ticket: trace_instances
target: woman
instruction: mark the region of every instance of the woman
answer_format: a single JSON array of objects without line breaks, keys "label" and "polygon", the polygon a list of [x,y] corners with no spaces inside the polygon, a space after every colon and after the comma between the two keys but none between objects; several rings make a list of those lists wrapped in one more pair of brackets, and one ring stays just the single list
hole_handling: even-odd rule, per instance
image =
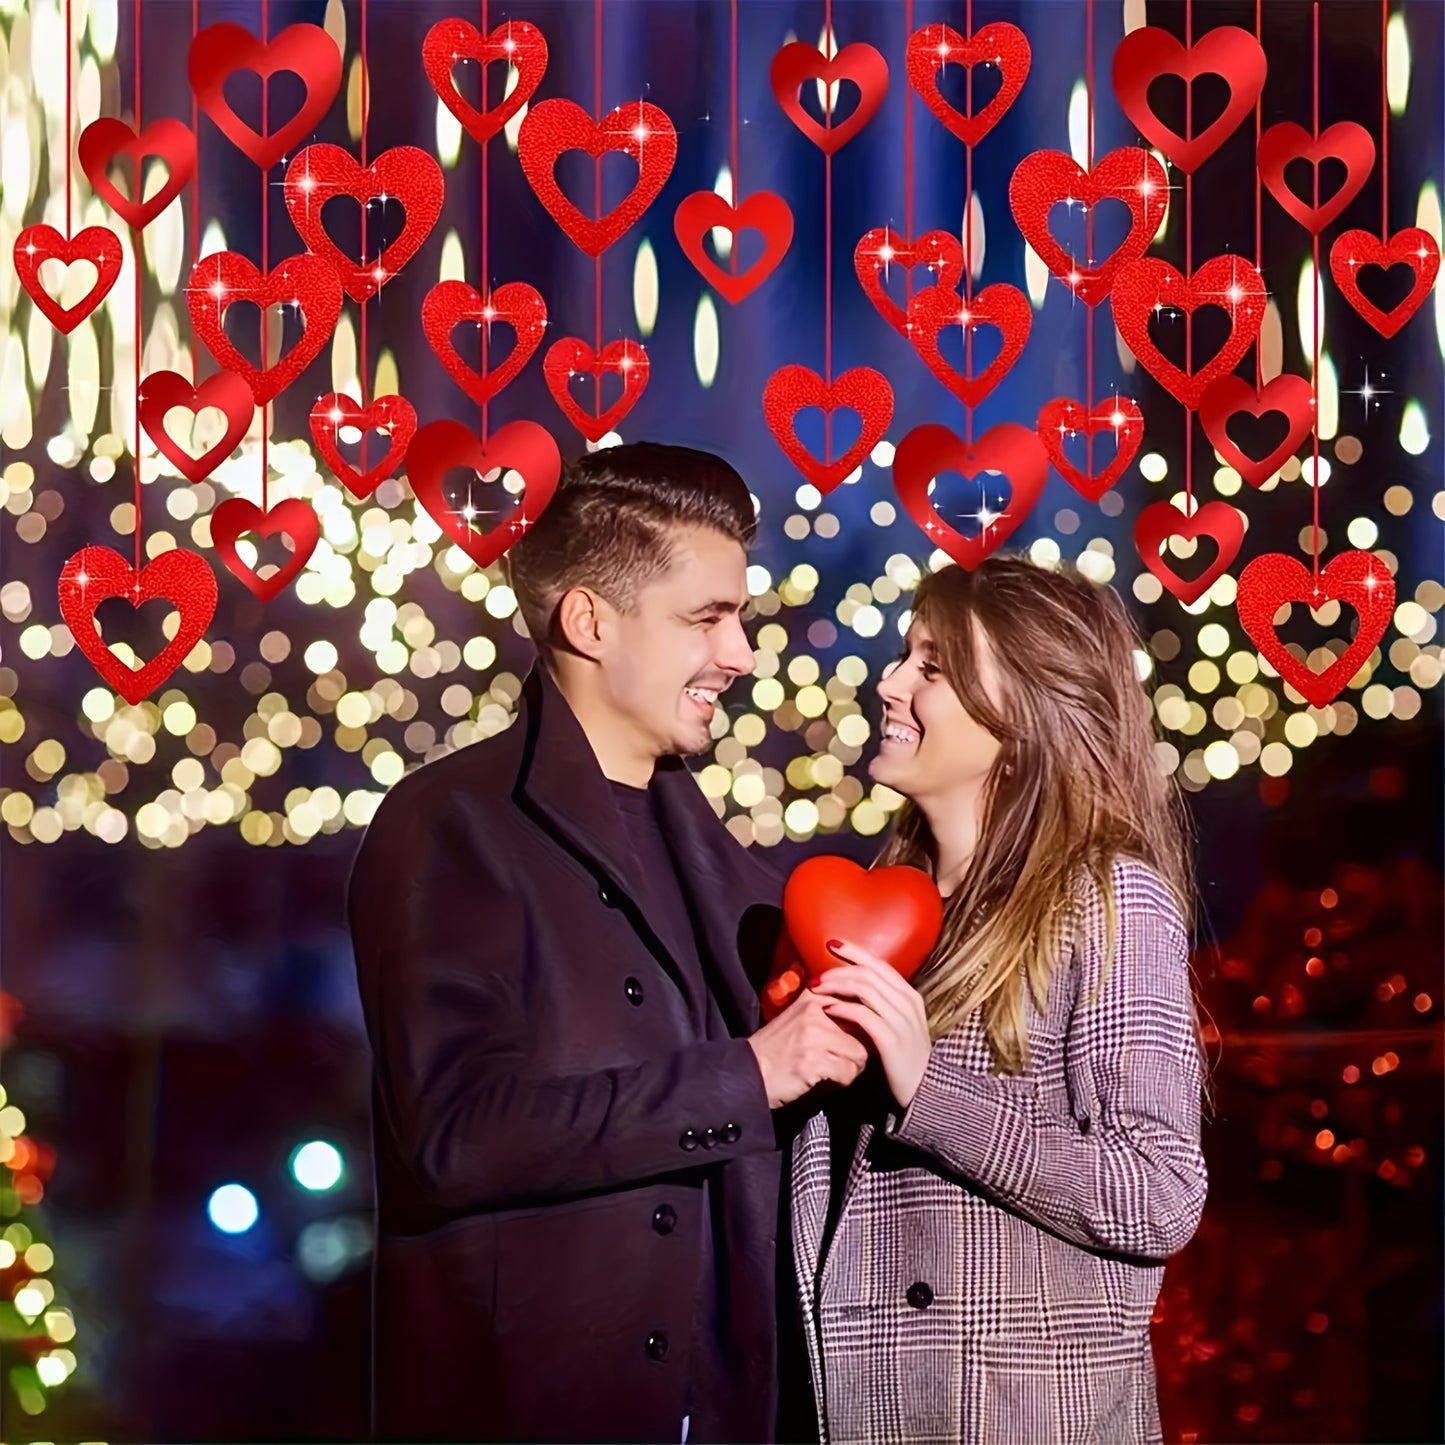
[{"label": "woman", "polygon": [[1207,1191],[1199,1134],[1203,1065],[1192,998],[1186,921],[1191,896],[1186,835],[1172,787],[1156,765],[1150,707],[1136,672],[1137,639],[1117,594],[1069,572],[1044,570],[1021,558],[990,558],[972,572],[951,565],[920,584],[903,656],[878,687],[885,714],[872,777],[909,799],[880,861],[928,869],[946,898],[945,928],[934,954],[910,985],[883,963],[842,944],[834,950],[846,963],[811,982],[830,1014],[870,1040],[877,1064],[804,1126],[793,1155],[794,1248],[822,1438],[831,1445],[884,1441],[1119,1445],[1161,1439],[1149,1331],[1165,1260],[1193,1236]]}]

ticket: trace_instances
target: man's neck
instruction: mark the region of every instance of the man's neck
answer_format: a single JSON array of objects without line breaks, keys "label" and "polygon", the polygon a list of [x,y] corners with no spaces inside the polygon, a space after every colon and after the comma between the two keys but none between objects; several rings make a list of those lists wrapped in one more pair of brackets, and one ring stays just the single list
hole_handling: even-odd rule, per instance
[{"label": "man's neck", "polygon": [[568,669],[551,666],[549,672],[580,725],[607,780],[639,788],[647,788],[652,778],[657,757],[639,744],[635,731],[608,706],[584,680]]}]

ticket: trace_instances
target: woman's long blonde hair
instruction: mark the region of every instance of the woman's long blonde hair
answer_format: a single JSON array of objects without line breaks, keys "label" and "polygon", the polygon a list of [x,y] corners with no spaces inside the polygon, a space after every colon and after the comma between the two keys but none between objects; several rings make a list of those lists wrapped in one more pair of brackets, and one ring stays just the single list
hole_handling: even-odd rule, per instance
[{"label": "woman's long blonde hair", "polygon": [[[1005,1072],[1022,1073],[1028,1061],[1024,987],[1040,1009],[1069,931],[1080,885],[1092,879],[1104,899],[1107,923],[1106,958],[1112,955],[1117,920],[1110,867],[1121,854],[1149,865],[1174,892],[1187,923],[1193,912],[1189,831],[1176,786],[1157,764],[1151,706],[1136,669],[1140,640],[1117,593],[1067,568],[1049,570],[1018,556],[994,556],[971,571],[952,565],[926,577],[918,588],[912,614],[932,634],[935,660],[969,714],[1002,743],[984,788],[979,839],[966,873],[947,901],[942,936],[917,979],[934,1038],[979,1009],[996,1065]],[[879,862],[934,869],[934,841],[923,813],[911,802],[904,806]],[[979,641],[985,640],[993,661],[1003,705],[995,708],[981,685]]]}]

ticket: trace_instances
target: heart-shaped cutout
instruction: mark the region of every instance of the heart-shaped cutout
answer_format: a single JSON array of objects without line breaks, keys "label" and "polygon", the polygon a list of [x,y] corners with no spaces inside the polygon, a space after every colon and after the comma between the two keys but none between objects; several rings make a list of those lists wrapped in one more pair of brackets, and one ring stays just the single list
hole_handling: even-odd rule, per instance
[{"label": "heart-shaped cutout", "polygon": [[[1385,241],[1364,230],[1350,230],[1342,233],[1332,245],[1330,253],[1331,272],[1342,293],[1361,317],[1383,336],[1392,337],[1410,320],[1423,303],[1434,285],[1440,269],[1440,248],[1432,234],[1417,227],[1406,227]],[[1387,270],[1396,265],[1408,265],[1415,274],[1415,282],[1408,294],[1389,311],[1382,310],[1365,296],[1359,287],[1359,274],[1364,268],[1379,267]]]},{"label": "heart-shaped cutout", "polygon": [[[79,139],[77,152],[81,167],[95,191],[123,220],[136,229],[143,229],[170,204],[193,176],[197,157],[195,134],[178,121],[166,117],[143,128],[138,137],[134,129],[113,117],[101,117],[86,126]],[[155,195],[143,200],[143,161],[150,156],[160,160],[167,169],[167,181]],[[116,159],[127,159],[133,164],[131,197],[124,195],[111,180],[108,171]]]},{"label": "heart-shaped cutout", "polygon": [[[682,250],[705,280],[730,302],[736,305],[757,289],[778,266],[790,246],[794,231],[793,215],[785,199],[772,192],[755,192],[736,207],[714,191],[697,191],[685,198],[674,213],[674,230]],[[734,234],[730,254],[733,269],[727,272],[704,250],[704,239],[714,228],[722,228]],[[737,271],[739,233],[745,230],[757,230],[764,239],[764,252],[743,271]]]},{"label": "heart-shaped cutout", "polygon": [[[799,131],[828,156],[833,155],[864,127],[877,110],[887,92],[889,76],[887,62],[875,47],[861,42],[850,43],[830,58],[805,41],[798,40],[787,43],[775,53],[769,69],[770,82],[777,102]],[[857,87],[859,95],[853,110],[841,121],[821,124],[803,108],[800,91],[807,81],[817,81],[830,88],[847,80]]]},{"label": "heart-shaped cutout", "polygon": [[885,289],[884,282],[894,265],[908,274],[920,264],[926,267],[933,283],[955,293],[965,273],[961,240],[950,232],[937,230],[924,233],[915,243],[885,227],[871,229],[859,240],[854,253],[855,272],[863,289],[878,312],[900,335],[909,336],[910,328],[905,308],[898,305]]},{"label": "heart-shaped cutout", "polygon": [[[539,346],[547,324],[547,307],[539,291],[524,282],[506,282],[484,298],[463,280],[448,280],[433,286],[423,301],[421,315],[423,332],[431,348],[453,379],[474,402],[484,406],[514,380]],[[515,340],[505,360],[498,366],[489,366],[485,349],[482,369],[471,367],[457,351],[453,339],[454,329],[463,322],[473,322],[489,339],[494,323],[511,327]]]},{"label": "heart-shaped cutout", "polygon": [[[827,495],[858,467],[880,441],[894,413],[894,394],[885,375],[868,367],[853,367],[829,383],[811,369],[797,364],[782,367],[769,378],[763,391],[763,409],[769,428],[791,462],[817,490]],[[796,431],[797,413],[814,406],[829,414],[840,407],[854,411],[860,416],[861,430],[855,442],[836,461],[819,461],[803,444]]]},{"label": "heart-shaped cutout", "polygon": [[[540,29],[524,20],[508,20],[495,27],[486,37],[467,20],[451,17],[439,21],[428,30],[422,45],[423,71],[436,94],[474,139],[483,144],[502,130],[536,92],[547,68],[548,47]],[[516,69],[518,78],[512,92],[495,107],[485,107],[485,70],[492,62],[504,62]],[[480,110],[463,98],[452,75],[459,62],[477,61],[483,70],[481,94],[484,108]]]},{"label": "heart-shaped cutout", "polygon": [[[1310,432],[1314,419],[1314,399],[1312,385],[1302,377],[1282,373],[1271,380],[1259,393],[1242,378],[1230,375],[1218,378],[1205,389],[1200,400],[1199,414],[1202,427],[1218,454],[1252,486],[1261,486],[1283,466]],[[1287,426],[1281,441],[1259,456],[1245,452],[1228,430],[1231,419],[1243,414],[1259,418],[1271,413],[1283,415]]]},{"label": "heart-shaped cutout", "polygon": [[[411,403],[399,395],[391,394],[375,398],[364,408],[348,394],[334,392],[319,398],[309,416],[310,429],[319,451],[338,479],[357,498],[366,498],[399,467],[417,430],[416,412]],[[374,431],[385,433],[389,446],[381,459],[362,473],[339,452],[342,428],[354,428],[364,434]]]},{"label": "heart-shaped cutout", "polygon": [[[88,226],[67,241],[53,226],[37,224],[24,228],[16,238],[13,254],[16,270],[22,286],[40,311],[61,333],[68,333],[95,310],[111,289],[119,275],[122,262],[122,252],[119,238],[106,227]],[[42,266],[52,260],[67,266],[87,262],[95,268],[97,278],[82,298],[66,308],[47,288],[39,273]]]},{"label": "heart-shaped cutout", "polygon": [[[1315,138],[1300,125],[1286,120],[1272,126],[1261,135],[1257,151],[1257,163],[1261,181],[1287,213],[1314,236],[1324,230],[1349,204],[1360,191],[1374,166],[1376,144],[1366,128],[1350,121],[1336,122]],[[1332,158],[1343,163],[1346,173],[1343,184],[1329,197],[1317,204],[1301,197],[1286,182],[1286,169],[1296,159],[1313,164],[1317,179],[1320,162]]]},{"label": "heart-shaped cutout", "polygon": [[[139,393],[139,419],[142,427],[160,452],[192,483],[202,482],[230,455],[243,439],[253,418],[256,404],[247,381],[230,372],[218,372],[197,386],[179,373],[164,371],[149,374],[143,379]],[[177,407],[191,412],[193,417],[210,407],[223,413],[226,429],[214,445],[195,456],[167,431],[165,423],[168,414]]]},{"label": "heart-shaped cutout", "polygon": [[[301,498],[284,499],[265,510],[244,498],[231,498],[217,506],[211,516],[211,536],[214,547],[228,569],[263,603],[270,601],[294,579],[314,551],[319,539],[319,520],[313,508]],[[290,558],[267,577],[261,577],[239,554],[237,543],[246,532],[262,538],[285,534],[293,544]]]},{"label": "heart-shaped cutout", "polygon": [[[928,24],[908,37],[905,63],[909,81],[933,114],[968,147],[977,146],[1019,96],[1031,68],[1031,50],[1024,32],[1010,23],[998,22],[986,25],[966,38],[946,24]],[[999,68],[1002,82],[992,99],[976,113],[968,116],[951,105],[938,86],[938,72],[948,65],[961,65],[971,68],[981,64]]]},{"label": "heart-shaped cutout", "polygon": [[[650,373],[650,364],[645,348],[639,343],[627,338],[615,339],[597,352],[586,341],[568,336],[550,346],[543,360],[544,379],[554,398],[574,427],[591,442],[597,443],[630,412],[646,388]],[[594,378],[594,412],[586,411],[571,391],[573,379],[579,376]],[[601,407],[601,380],[606,373],[621,378],[622,392],[610,406]]]},{"label": "heart-shaped cutout", "polygon": [[[1137,518],[1134,531],[1135,544],[1142,561],[1159,581],[1186,606],[1201,598],[1237,557],[1244,535],[1243,515],[1235,508],[1224,501],[1209,501],[1188,517],[1169,501],[1158,501],[1144,508]],[[1217,555],[1194,578],[1186,578],[1170,565],[1162,553],[1164,542],[1176,536],[1188,541],[1211,538],[1217,546]]]},{"label": "heart-shaped cutout", "polygon": [[[1037,418],[1036,431],[1053,466],[1074,489],[1090,501],[1098,501],[1122,476],[1137,455],[1144,433],[1142,414],[1134,400],[1115,395],[1100,402],[1091,410],[1073,399],[1055,398],[1044,405]],[[1115,454],[1104,467],[1095,471],[1080,470],[1063,451],[1066,439],[1080,433],[1090,437],[1105,433],[1114,436]]]},{"label": "heart-shaped cutout", "polygon": [[[907,308],[908,334],[917,352],[940,382],[969,407],[977,407],[995,388],[1023,353],[1031,330],[1033,312],[1026,296],[1017,287],[995,282],[967,300],[944,286],[926,287],[915,293]],[[949,325],[962,328],[966,337],[980,327],[993,327],[1003,336],[999,353],[976,377],[957,370],[943,354],[938,341],[941,334]]]}]

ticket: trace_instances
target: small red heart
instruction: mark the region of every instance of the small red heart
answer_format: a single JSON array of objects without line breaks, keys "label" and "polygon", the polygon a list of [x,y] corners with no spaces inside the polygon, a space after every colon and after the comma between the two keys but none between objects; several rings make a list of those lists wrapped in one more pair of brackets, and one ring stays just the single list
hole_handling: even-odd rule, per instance
[{"label": "small red heart", "polygon": [[[355,497],[366,498],[397,469],[417,430],[416,412],[411,403],[399,395],[392,394],[374,398],[364,409],[350,395],[333,392],[319,399],[309,415],[310,429],[318,449],[336,476]],[[340,454],[339,433],[344,426],[363,432],[380,431],[387,435],[389,446],[384,456],[364,473],[359,472]]]},{"label": "small red heart", "polygon": [[[932,542],[960,565],[970,570],[996,549],[1015,531],[1038,500],[1047,477],[1048,457],[1035,431],[1015,423],[1003,423],[990,429],[970,447],[943,425],[925,424],[912,429],[897,446],[893,467],[893,485],[906,511]],[[942,518],[929,499],[929,484],[940,474],[952,470],[970,479],[986,472],[1002,473],[1009,481],[1010,497],[1002,512],[986,522],[977,536],[965,537]]]},{"label": "small red heart", "polygon": [[[130,126],[113,117],[101,117],[86,126],[78,140],[78,160],[94,191],[129,225],[142,230],[172,202],[193,175],[197,157],[196,136],[177,120],[166,118],[150,123],[138,136]],[[143,161],[152,156],[164,163],[167,173],[166,184],[152,197],[143,201]],[[123,157],[133,163],[131,194],[135,199],[126,198],[112,182],[107,172],[114,161]]]},{"label": "small red heart", "polygon": [[[909,81],[935,116],[969,148],[978,145],[1018,97],[1031,69],[1031,50],[1024,32],[1010,23],[990,23],[966,38],[946,24],[928,24],[909,37],[905,62]],[[981,64],[997,66],[1001,73],[1001,86],[991,101],[973,115],[964,115],[947,101],[938,87],[938,72],[950,64],[960,64],[968,68]]]},{"label": "small red heart", "polygon": [[[246,380],[228,371],[217,372],[197,387],[183,375],[169,371],[147,374],[139,390],[139,421],[151,440],[189,482],[200,483],[228,458],[246,434],[255,413],[255,402]],[[227,428],[218,442],[202,453],[194,456],[166,431],[165,419],[173,408],[183,408],[195,415],[208,408],[217,408],[226,416]]]},{"label": "small red heart", "polygon": [[[461,280],[448,280],[433,286],[423,301],[421,312],[422,328],[427,341],[454,381],[479,405],[485,405],[515,379],[540,344],[547,324],[547,309],[541,294],[525,282],[506,282],[484,298],[472,287]],[[465,320],[486,327],[489,339],[492,325],[500,323],[513,328],[515,342],[502,364],[479,371],[465,364],[451,340],[455,327]]]},{"label": "small red heart", "polygon": [[[1052,465],[1074,489],[1090,501],[1097,501],[1118,481],[1138,453],[1144,434],[1143,418],[1135,400],[1115,395],[1096,404],[1092,411],[1070,398],[1057,398],[1046,403],[1037,417],[1036,430]],[[1108,464],[1096,472],[1086,473],[1077,468],[1064,452],[1064,437],[1081,432],[1091,436],[1111,431],[1115,441],[1115,452]]]},{"label": "small red heart", "polygon": [[[1261,135],[1256,153],[1260,179],[1283,208],[1313,235],[1318,235],[1346,208],[1363,187],[1375,161],[1375,144],[1367,129],[1351,121],[1341,121],[1330,126],[1316,138],[1297,123],[1286,121],[1275,124]],[[1301,198],[1286,182],[1285,173],[1290,162],[1303,159],[1312,163],[1318,179],[1318,167],[1323,160],[1333,158],[1345,163],[1347,177],[1333,196],[1316,205]]]},{"label": "small red heart", "polygon": [[[793,213],[785,200],[773,192],[755,192],[736,207],[714,191],[697,191],[685,198],[674,213],[674,230],[682,250],[702,276],[727,300],[736,305],[758,288],[775,269],[789,249],[794,231]],[[704,238],[714,228],[724,228],[733,234],[730,256],[736,265],[739,233],[754,229],[764,236],[764,252],[741,273],[727,271],[704,250]]]},{"label": "small red heart", "polygon": [[[484,145],[490,137],[500,132],[536,91],[547,68],[548,50],[544,36],[537,27],[523,20],[510,20],[496,26],[486,38],[467,20],[453,17],[440,20],[429,29],[422,43],[423,70],[438,96],[473,138]],[[512,92],[494,108],[480,111],[461,97],[452,74],[457,64],[466,60],[479,61],[482,72],[480,93],[485,105],[487,65],[498,60],[515,68],[519,77]]]},{"label": "small red heart", "polygon": [[[639,220],[658,195],[671,172],[677,153],[677,136],[671,120],[659,107],[640,101],[616,108],[598,121],[571,100],[548,99],[531,108],[520,126],[517,157],[532,189],[560,227],[585,254],[598,257]],[[626,197],[610,211],[595,219],[588,217],[564,195],[555,177],[555,163],[563,153],[579,148],[597,160],[610,151],[630,156],[639,166],[638,179]]]},{"label": "small red heart", "polygon": [[[1331,272],[1342,293],[1361,317],[1385,337],[1393,337],[1416,313],[1434,285],[1440,269],[1440,247],[1430,232],[1416,227],[1406,227],[1385,241],[1364,230],[1350,230],[1342,233],[1332,245],[1330,253]],[[1407,264],[1415,271],[1416,281],[1409,294],[1387,313],[1366,298],[1359,288],[1358,277],[1361,270],[1374,266],[1387,270],[1397,264]]]},{"label": "small red heart", "polygon": [[[994,283],[967,300],[945,286],[926,287],[915,293],[907,308],[908,334],[915,348],[937,379],[969,407],[977,407],[993,390],[1022,355],[1031,330],[1033,312],[1026,296],[1018,288],[1002,283]],[[991,326],[1001,332],[1003,343],[995,359],[977,377],[956,372],[939,348],[938,335],[950,324],[973,330],[980,326]]]},{"label": "small red heart", "polygon": [[[292,581],[312,554],[319,538],[319,519],[313,508],[301,498],[288,498],[273,505],[266,511],[244,498],[231,498],[217,506],[211,516],[211,533],[213,545],[228,569],[262,602],[269,602]],[[247,531],[263,538],[283,533],[291,538],[294,550],[288,561],[264,580],[240,558],[236,543]]]},{"label": "small red heart", "polygon": [[[1219,455],[1251,485],[1259,487],[1278,471],[1312,429],[1314,418],[1313,388],[1306,379],[1284,373],[1272,379],[1260,393],[1242,378],[1232,375],[1219,377],[1204,390],[1199,405],[1199,416],[1204,431]],[[1249,413],[1257,418],[1269,413],[1283,413],[1289,424],[1287,434],[1276,448],[1258,460],[1249,456],[1228,436],[1228,421],[1239,413]]]},{"label": "small red heart", "polygon": [[[342,55],[336,44],[322,27],[304,23],[290,25],[265,42],[238,24],[221,23],[208,26],[193,37],[188,56],[189,83],[198,103],[217,126],[256,165],[266,172],[319,124],[339,92],[342,75]],[[223,95],[226,79],[241,70],[249,70],[265,80],[279,72],[289,72],[301,77],[306,95],[296,115],[274,133],[267,131],[268,117],[261,115],[261,133],[241,121]]]},{"label": "small red heart", "polygon": [[[1186,516],[1169,501],[1159,501],[1146,506],[1137,517],[1134,532],[1136,549],[1144,563],[1168,590],[1187,606],[1203,596],[1234,560],[1243,541],[1244,523],[1242,514],[1230,504],[1220,501],[1206,502],[1191,516]],[[1178,574],[1165,559],[1160,549],[1171,535],[1197,541],[1203,535],[1216,541],[1218,553],[1212,563],[1193,580],[1187,580]]]},{"label": "small red heart", "polygon": [[[104,681],[132,705],[137,705],[171,675],[203,635],[214,614],[217,601],[216,580],[211,568],[199,554],[178,547],[161,553],[137,572],[120,554],[105,546],[86,545],[64,563],[59,582],[59,609],[78,646]],[[123,597],[136,608],[156,598],[170,601],[181,614],[177,633],[153,660],[134,670],[107,648],[94,618],[99,604],[113,597]]]},{"label": "small red heart", "polygon": [[[407,453],[407,475],[418,501],[443,531],[482,569],[493,564],[539,518],[554,493],[561,470],[561,459],[555,440],[544,428],[527,420],[511,422],[493,433],[485,445],[462,423],[449,419],[433,422],[419,429]],[[497,469],[514,470],[524,479],[522,499],[507,521],[484,533],[473,526],[470,485],[464,507],[454,507],[443,490],[443,478],[451,468],[469,466],[480,477]]]},{"label": "small red heart", "polygon": [[[1253,559],[1239,575],[1236,603],[1241,624],[1259,651],[1285,682],[1312,706],[1322,708],[1334,700],[1368,660],[1382,638],[1393,614],[1395,598],[1394,580],[1385,564],[1371,552],[1349,551],[1332,558],[1315,579],[1303,564],[1284,554],[1266,554]],[[1316,672],[1287,649],[1276,633],[1274,620],[1282,604],[1301,602],[1317,610],[1333,599],[1355,608],[1359,621],[1356,636],[1340,657],[1322,672]]]},{"label": "small red heart", "polygon": [[872,229],[862,237],[855,248],[854,263],[859,282],[877,311],[902,336],[910,335],[906,309],[897,305],[884,288],[883,280],[892,266],[897,265],[908,274],[919,265],[927,266],[935,284],[956,292],[965,272],[961,240],[951,232],[936,230],[924,234],[915,242],[903,238],[886,226]]},{"label": "small red heart", "polygon": [[[644,346],[626,337],[609,342],[598,354],[586,341],[568,336],[550,346],[543,360],[543,378],[556,401],[576,429],[591,442],[597,443],[630,412],[645,389],[650,375],[650,362]],[[597,380],[595,393],[600,406],[600,380],[605,372],[622,378],[623,391],[614,403],[598,414],[585,411],[570,391],[571,381],[577,374],[590,375]]]},{"label": "small red heart", "polygon": [[[820,493],[829,493],[865,459],[883,436],[894,412],[894,394],[885,375],[868,367],[855,367],[841,374],[830,383],[806,366],[789,364],[777,370],[768,380],[763,391],[763,408],[769,428],[791,462]],[[804,446],[795,431],[796,414],[809,407],[818,407],[828,414],[841,407],[858,413],[862,426],[857,440],[839,459],[820,463]]]},{"label": "small red heart", "polygon": [[[829,58],[816,47],[798,39],[784,45],[774,56],[769,71],[771,86],[779,105],[796,127],[828,156],[833,155],[864,127],[878,108],[887,92],[889,77],[887,62],[875,47],[861,42],[850,43]],[[852,112],[840,122],[821,125],[802,107],[800,93],[802,85],[811,80],[830,86],[849,80],[859,89],[859,98]]]},{"label": "small red heart", "polygon": [[[13,253],[15,265],[21,284],[36,306],[59,331],[66,334],[92,313],[109,292],[119,275],[122,262],[122,252],[119,238],[105,226],[91,226],[85,228],[68,241],[53,227],[43,223],[24,228],[16,238]],[[96,279],[87,293],[71,307],[64,307],[46,289],[39,276],[39,269],[49,260],[57,260],[67,266],[88,261],[97,271]]]}]

